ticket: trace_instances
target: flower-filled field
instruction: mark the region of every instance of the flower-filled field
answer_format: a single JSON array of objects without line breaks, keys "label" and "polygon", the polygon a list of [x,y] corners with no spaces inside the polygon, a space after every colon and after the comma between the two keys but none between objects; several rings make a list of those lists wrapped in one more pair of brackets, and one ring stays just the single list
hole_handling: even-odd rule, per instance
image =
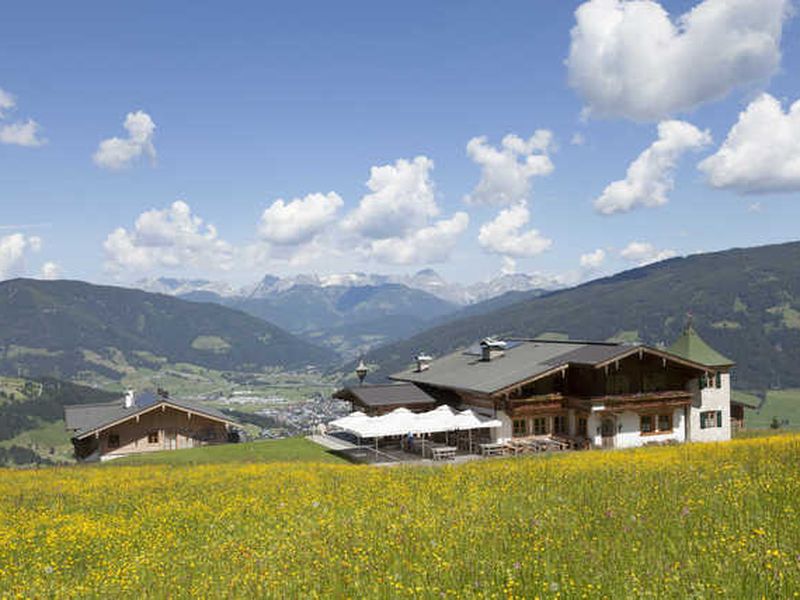
[{"label": "flower-filled field", "polygon": [[0,471],[0,597],[167,597],[534,598],[718,597],[785,598],[800,595],[800,435],[785,435],[714,444],[574,453],[560,456],[476,461],[467,465],[433,468],[384,468],[305,463],[117,466],[56,468],[33,471]]}]

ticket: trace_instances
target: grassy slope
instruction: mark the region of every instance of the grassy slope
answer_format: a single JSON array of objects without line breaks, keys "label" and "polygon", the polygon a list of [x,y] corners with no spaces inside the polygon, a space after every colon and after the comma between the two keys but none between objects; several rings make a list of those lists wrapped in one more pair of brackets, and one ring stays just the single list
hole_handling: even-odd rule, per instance
[{"label": "grassy slope", "polygon": [[330,463],[340,463],[345,461],[329,453],[322,447],[303,438],[289,438],[280,440],[261,441],[196,448],[174,451],[166,451],[121,458],[106,464],[110,466],[158,464],[163,465],[189,465],[235,463],[301,462]]},{"label": "grassy slope", "polygon": [[32,374],[59,374],[64,377],[71,377],[85,370],[117,378],[136,367],[150,365],[144,354],[165,358],[171,363],[190,363],[213,369],[252,371],[271,366],[287,368],[303,367],[309,364],[326,364],[335,359],[334,353],[300,340],[276,326],[236,310],[213,304],[189,302],[167,296],[118,287],[93,285],[76,281],[47,281],[16,279],[0,283],[0,370],[17,374],[20,368]]},{"label": "grassy slope", "polygon": [[789,389],[787,390],[773,390],[768,392],[765,404],[759,411],[751,410],[746,410],[746,427],[751,428],[769,428],[775,417],[782,423],[781,427],[795,430],[800,429],[800,389]]},{"label": "grassy slope", "polygon": [[481,461],[457,467],[385,469],[323,464],[248,464],[44,469],[37,472],[5,471],[0,480],[0,595],[31,597],[188,597],[518,598],[547,597],[788,598],[800,588],[800,435],[784,435],[718,444],[700,444],[621,451],[575,453],[544,459],[538,457]]}]

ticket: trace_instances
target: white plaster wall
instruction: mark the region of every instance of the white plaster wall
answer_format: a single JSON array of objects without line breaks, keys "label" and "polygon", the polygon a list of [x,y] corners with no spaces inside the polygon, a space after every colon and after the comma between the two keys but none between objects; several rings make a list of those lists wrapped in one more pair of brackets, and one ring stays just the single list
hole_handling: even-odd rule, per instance
[{"label": "white plaster wall", "polygon": [[[640,414],[627,411],[617,416],[618,431],[616,436],[615,447],[622,448],[636,447],[652,443],[679,442],[685,441],[684,414],[683,408],[679,408],[672,411],[672,423],[673,427],[672,432],[641,435]],[[619,428],[620,422],[622,426],[621,432]]]},{"label": "white plaster wall", "polygon": [[[673,421],[673,428],[671,432],[660,434],[641,435],[640,426],[640,414],[628,411],[613,416],[616,426],[614,448],[626,448],[642,446],[648,443],[681,442],[686,441],[685,430],[685,420],[683,408],[677,408],[672,411]],[[592,412],[588,421],[588,433],[592,444],[596,447],[602,447],[601,423],[603,416],[597,412]]]},{"label": "white plaster wall", "polygon": [[[689,442],[725,441],[731,439],[730,414],[730,373],[722,373],[721,378],[721,388],[713,388],[699,389],[699,380],[694,380],[689,384],[693,395],[692,404],[689,410],[690,419],[689,424]],[[722,426],[704,429],[700,429],[700,413],[709,410],[722,410]]]},{"label": "white plaster wall", "polygon": [[513,435],[513,425],[512,420],[503,410],[498,410],[496,414],[495,418],[501,421],[502,427],[493,429],[493,441],[500,442],[502,443],[511,439]]},{"label": "white plaster wall", "polygon": [[602,443],[602,437],[600,433],[601,419],[600,414],[593,412],[589,416],[587,422],[587,434],[593,446],[601,447]]}]

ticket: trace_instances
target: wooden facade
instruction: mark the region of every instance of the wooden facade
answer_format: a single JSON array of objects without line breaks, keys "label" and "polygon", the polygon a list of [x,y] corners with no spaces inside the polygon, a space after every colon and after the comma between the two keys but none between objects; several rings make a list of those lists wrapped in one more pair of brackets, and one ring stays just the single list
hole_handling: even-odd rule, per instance
[{"label": "wooden facade", "polygon": [[78,460],[106,460],[128,455],[227,443],[232,440],[231,421],[211,415],[207,415],[183,406],[178,406],[163,402],[149,409],[135,413],[107,424],[79,437],[72,438]]}]

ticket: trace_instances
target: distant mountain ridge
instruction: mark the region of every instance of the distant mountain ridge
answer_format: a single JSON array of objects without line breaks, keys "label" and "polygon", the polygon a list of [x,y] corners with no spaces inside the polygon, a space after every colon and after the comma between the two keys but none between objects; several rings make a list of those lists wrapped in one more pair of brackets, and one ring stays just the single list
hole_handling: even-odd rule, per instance
[{"label": "distant mountain ridge", "polygon": [[296,286],[315,287],[377,287],[389,284],[395,284],[426,292],[450,303],[464,306],[485,301],[512,291],[551,290],[563,287],[557,280],[540,275],[519,273],[503,274],[486,281],[467,284],[449,282],[433,269],[424,269],[410,275],[387,275],[357,272],[321,275],[315,274],[301,274],[285,277],[280,277],[268,274],[255,284],[237,287],[227,283],[202,279],[159,278],[139,279],[132,286],[147,291],[178,296],[207,292],[223,298],[264,298],[285,292]]},{"label": "distant mountain ridge", "polygon": [[308,365],[328,365],[337,359],[334,353],[299,339],[275,325],[236,310],[214,304],[191,302],[165,295],[111,286],[99,286],[77,281],[50,281],[16,279],[0,282],[0,372],[9,374],[42,375],[73,377],[82,372],[98,373],[105,377],[120,379],[120,368],[152,367],[163,361],[171,363],[189,363],[212,369],[242,371],[274,367],[290,369],[304,368]]},{"label": "distant mountain ridge", "polygon": [[436,320],[457,310],[458,306],[425,292],[399,284],[385,283],[378,285],[346,286],[334,285],[324,286],[296,283],[287,287],[275,286],[246,297],[223,297],[204,291],[182,295],[183,299],[199,302],[212,302],[231,307],[276,324],[312,343],[328,347],[344,357],[353,357],[382,343],[404,337],[431,325]]},{"label": "distant mountain ridge", "polygon": [[275,324],[313,343],[328,347],[346,358],[351,358],[378,346],[413,334],[448,318],[464,306],[471,307],[474,314],[480,312],[485,303],[510,293],[539,294],[543,292],[536,286],[544,282],[538,277],[521,274],[505,275],[469,286],[449,283],[432,269],[425,269],[412,275],[398,276],[358,273],[347,273],[328,275],[302,274],[290,277],[265,276],[257,284],[236,289],[225,284],[202,279],[188,280],[169,278],[138,281],[140,287],[174,295],[180,298],[197,302],[211,302],[238,309]]},{"label": "distant mountain ridge", "polygon": [[695,327],[714,348],[737,362],[733,379],[739,388],[800,387],[800,241],[783,244],[731,250],[671,259],[534,298],[527,298],[478,314],[468,314],[469,306],[437,326],[408,338],[377,349],[367,355],[368,362],[379,367],[367,377],[376,382],[410,364],[414,355],[421,352],[440,355],[468,345],[486,335],[533,337],[543,335],[581,339],[640,341],[652,344],[669,343],[679,336],[689,311],[693,314]]}]

